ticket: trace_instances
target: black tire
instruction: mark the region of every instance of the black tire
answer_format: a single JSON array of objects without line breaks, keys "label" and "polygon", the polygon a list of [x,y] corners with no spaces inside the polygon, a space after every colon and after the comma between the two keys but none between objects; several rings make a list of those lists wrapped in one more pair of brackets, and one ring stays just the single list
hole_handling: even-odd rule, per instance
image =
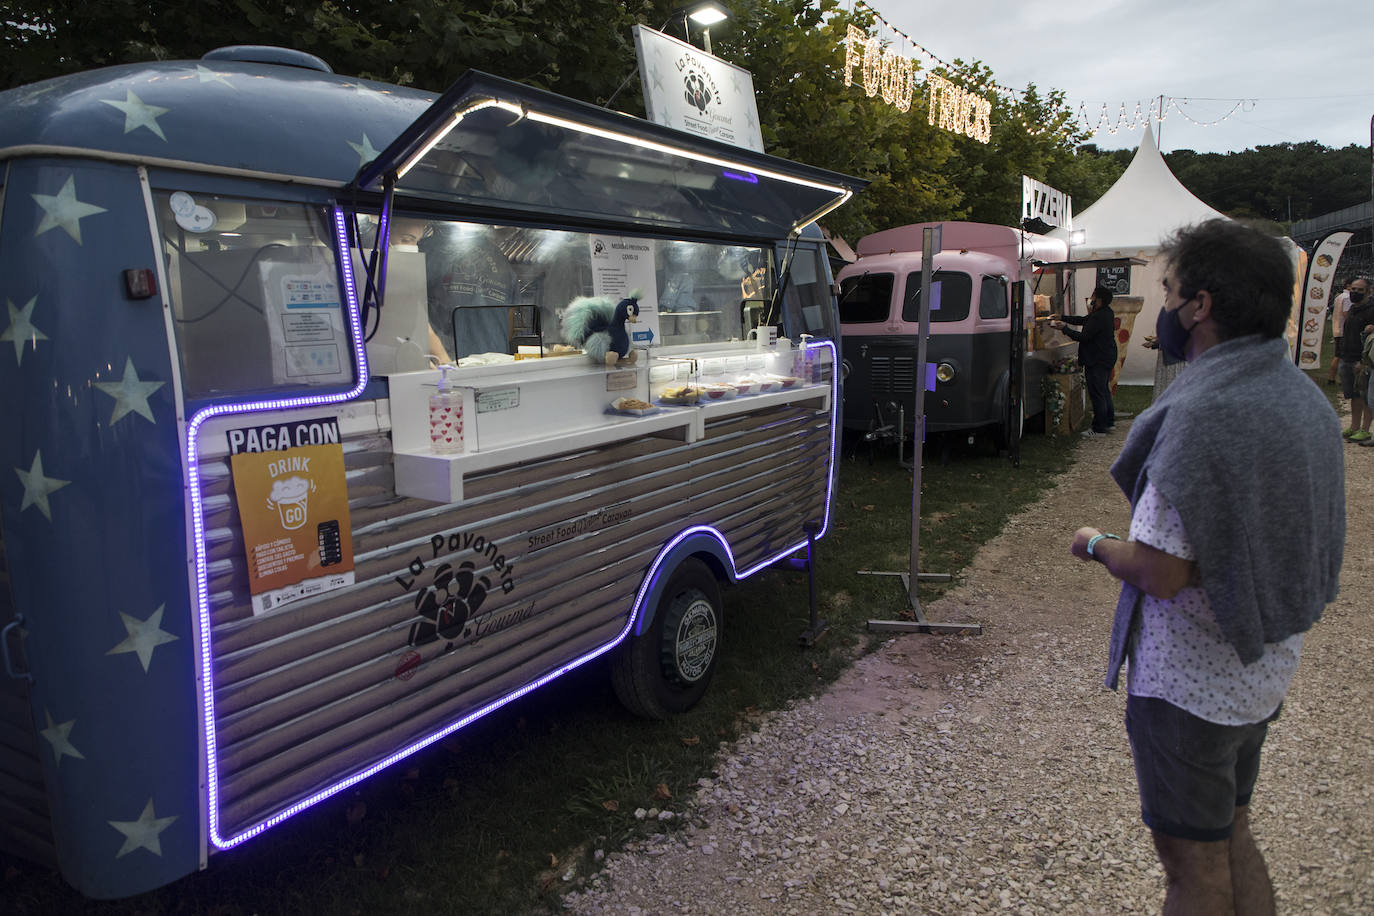
[{"label": "black tire", "polygon": [[1013,431],[1018,439],[1024,435],[1026,421],[1024,401],[1020,407],[1020,415],[1014,425],[1010,424],[1004,419],[993,427],[992,441],[994,455],[1008,450],[1012,441]]},{"label": "black tire", "polygon": [[1003,406],[1000,412],[1003,418],[994,428],[993,439],[994,455],[1009,449],[1014,436],[1018,440],[1024,437],[1027,422],[1024,383],[1023,378],[1021,397],[1019,401],[1019,416],[1013,420],[1006,416],[1009,409],[1006,400],[1006,392],[1001,400]]},{"label": "black tire", "polygon": [[723,618],[719,584],[708,566],[697,558],[688,558],[673,572],[662,592],[649,628],[642,635],[629,637],[616,651],[611,662],[612,683],[619,699],[634,715],[661,720],[689,710],[703,697],[715,670],[720,647]]}]

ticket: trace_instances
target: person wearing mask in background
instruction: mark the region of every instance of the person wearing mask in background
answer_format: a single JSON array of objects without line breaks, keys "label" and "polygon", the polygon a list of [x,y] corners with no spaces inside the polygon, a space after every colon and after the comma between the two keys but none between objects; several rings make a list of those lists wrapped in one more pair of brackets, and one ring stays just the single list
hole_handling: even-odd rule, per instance
[{"label": "person wearing mask in background", "polygon": [[[1159,345],[1189,366],[1135,422],[1110,473],[1132,505],[1128,540],[1085,526],[1076,531],[1070,549],[1079,560],[1100,562],[1122,585],[1112,631],[1106,686],[1116,689],[1123,661],[1127,667],[1126,722],[1142,809],[1167,878],[1165,914],[1274,914],[1273,884],[1250,827],[1251,800],[1259,771],[1261,749],[1297,670],[1304,634],[1337,596],[1346,529],[1345,485],[1338,417],[1326,397],[1292,361],[1284,334],[1291,306],[1294,266],[1276,239],[1228,219],[1215,219],[1181,230],[1165,242],[1165,302],[1156,325]],[[1283,831],[1282,814],[1273,802],[1273,830]]]},{"label": "person wearing mask in background", "polygon": [[1358,443],[1371,439],[1371,406],[1366,400],[1367,391],[1358,389],[1356,383],[1356,376],[1362,355],[1362,335],[1359,330],[1374,322],[1374,300],[1369,296],[1370,282],[1367,277],[1358,277],[1350,282],[1349,291],[1351,306],[1345,320],[1344,329],[1349,332],[1342,335],[1337,353],[1340,359],[1339,372],[1343,396],[1351,402],[1351,425],[1342,433],[1347,440]]},{"label": "person wearing mask in background", "polygon": [[[1110,378],[1118,356],[1114,313],[1110,306],[1113,296],[1112,292],[1104,286],[1098,285],[1088,299],[1088,313],[1083,316],[1054,316],[1049,324],[1080,343],[1078,359],[1084,370],[1087,391],[1093,410],[1091,429],[1083,433],[1089,438],[1109,433],[1115,426],[1115,415],[1110,386]],[[1073,330],[1065,325],[1081,326],[1081,330]]]},{"label": "person wearing mask in background", "polygon": [[1334,385],[1337,381],[1337,376],[1340,359],[1341,342],[1346,315],[1351,307],[1349,292],[1351,281],[1347,281],[1343,290],[1335,299],[1332,305],[1332,313],[1331,317],[1333,334],[1334,354],[1329,369],[1328,384]]},{"label": "person wearing mask in background", "polygon": [[[1374,325],[1366,325],[1362,336],[1363,342],[1362,357],[1359,370],[1357,374],[1363,381],[1363,386],[1366,391],[1366,398],[1367,412],[1374,411]],[[1365,447],[1374,447],[1374,436],[1358,441],[1358,445]]]}]

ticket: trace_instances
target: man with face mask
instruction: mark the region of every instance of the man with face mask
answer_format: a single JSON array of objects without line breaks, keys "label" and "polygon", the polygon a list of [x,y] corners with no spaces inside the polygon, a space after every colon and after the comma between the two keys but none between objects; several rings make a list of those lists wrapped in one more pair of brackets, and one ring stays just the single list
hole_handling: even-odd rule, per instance
[{"label": "man with face mask", "polygon": [[[1093,410],[1092,428],[1084,433],[1085,438],[1108,434],[1115,426],[1114,406],[1111,394],[1110,377],[1118,357],[1114,311],[1109,307],[1114,294],[1104,286],[1098,285],[1088,300],[1088,313],[1083,316],[1064,316],[1050,321],[1051,326],[1063,330],[1066,335],[1079,342],[1079,363],[1084,369],[1086,388]],[[1074,330],[1066,325],[1081,326],[1081,330]]]},{"label": "man with face mask", "polygon": [[1115,689],[1123,662],[1127,667],[1126,721],[1145,821],[1167,875],[1166,913],[1274,913],[1273,891],[1262,854],[1250,830],[1249,812],[1264,741],[1296,670],[1304,634],[1336,596],[1346,530],[1343,459],[1338,417],[1320,388],[1293,364],[1285,337],[1295,272],[1278,240],[1229,220],[1217,219],[1182,230],[1166,241],[1165,303],[1156,328],[1160,348],[1190,365],[1135,422],[1111,473],[1132,504],[1131,525],[1127,540],[1089,526],[1077,529],[1070,549],[1075,557],[1103,564],[1123,584],[1112,633],[1107,685]]},{"label": "man with face mask", "polygon": [[1340,359],[1339,372],[1343,396],[1349,400],[1351,408],[1351,425],[1342,433],[1347,440],[1358,443],[1371,440],[1371,405],[1365,400],[1367,391],[1356,382],[1363,344],[1362,330],[1374,321],[1374,300],[1369,296],[1370,280],[1364,276],[1352,281],[1348,290],[1351,306],[1346,316],[1343,335],[1339,339],[1337,355]]},{"label": "man with face mask", "polygon": [[1347,281],[1342,292],[1334,299],[1331,309],[1331,316],[1333,336],[1333,350],[1334,354],[1329,369],[1328,384],[1332,385],[1336,384],[1344,322],[1351,305],[1349,292],[1351,281]]}]

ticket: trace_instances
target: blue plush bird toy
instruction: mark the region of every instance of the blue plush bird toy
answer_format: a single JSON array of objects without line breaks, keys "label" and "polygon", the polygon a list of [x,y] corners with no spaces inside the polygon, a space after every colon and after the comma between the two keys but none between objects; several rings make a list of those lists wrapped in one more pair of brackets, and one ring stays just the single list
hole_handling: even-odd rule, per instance
[{"label": "blue plush bird toy", "polygon": [[642,293],[638,289],[617,303],[608,297],[579,297],[573,300],[564,312],[561,321],[566,343],[580,347],[593,362],[613,367],[622,359],[627,357],[633,362],[635,358],[626,324],[636,323],[640,312],[638,301]]}]

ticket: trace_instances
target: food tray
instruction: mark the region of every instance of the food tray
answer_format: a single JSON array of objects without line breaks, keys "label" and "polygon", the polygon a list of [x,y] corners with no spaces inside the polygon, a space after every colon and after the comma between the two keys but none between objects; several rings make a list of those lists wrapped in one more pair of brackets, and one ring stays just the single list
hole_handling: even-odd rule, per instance
[{"label": "food tray", "polygon": [[[779,386],[776,380],[770,377],[755,377],[741,382],[740,384],[749,386],[748,394],[758,394],[771,392],[779,390]],[[740,393],[745,394],[743,387],[741,387]]]},{"label": "food tray", "polygon": [[708,384],[700,387],[702,400],[711,401],[717,401],[734,399],[738,393],[737,389],[734,386],[725,384]]},{"label": "food tray", "polygon": [[701,388],[693,386],[669,386],[659,398],[659,403],[673,405],[693,405],[697,403],[701,395]]},{"label": "food tray", "polygon": [[651,415],[661,412],[661,408],[651,405],[642,408],[620,406],[630,400],[626,398],[618,398],[608,406],[606,413],[612,414],[639,417]]}]

